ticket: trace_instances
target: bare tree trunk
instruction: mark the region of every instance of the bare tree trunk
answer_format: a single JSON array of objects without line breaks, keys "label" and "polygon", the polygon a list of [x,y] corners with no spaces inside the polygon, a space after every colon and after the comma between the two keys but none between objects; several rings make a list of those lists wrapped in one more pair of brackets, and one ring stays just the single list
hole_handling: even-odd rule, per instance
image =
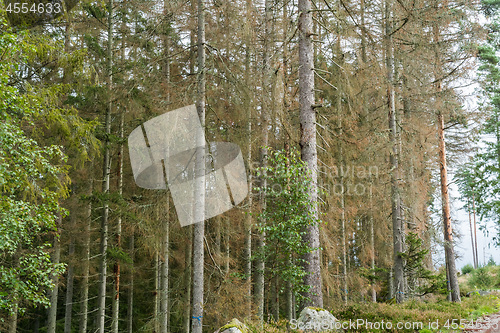
[{"label": "bare tree trunk", "polygon": [[189,310],[184,311],[184,319],[183,324],[184,326],[182,332],[185,333],[190,333],[191,305],[191,295],[192,261],[192,248],[193,230],[191,226],[186,227],[187,231],[187,236],[188,240],[185,245],[185,270],[184,277],[186,289],[184,304],[184,308]]},{"label": "bare tree trunk", "polygon": [[[119,313],[120,285],[120,271],[121,269],[119,259],[115,259],[116,261],[114,268],[114,287],[113,291],[112,312],[112,333],[118,333]],[[123,147],[123,143],[120,144],[118,159],[118,192],[121,197],[123,193],[123,155],[124,151]],[[116,239],[116,245],[118,249],[121,249],[122,218],[119,215],[117,220]],[[124,112],[122,111],[120,115],[120,123],[119,134],[122,141],[124,137]]]},{"label": "bare tree trunk", "polygon": [[446,264],[449,276],[448,279],[451,290],[451,301],[456,302],[461,302],[460,293],[457,274],[456,273],[455,258],[451,222],[447,176],[446,153],[444,131],[444,118],[440,110],[438,116],[438,128],[439,150],[441,185],[442,207],[443,214],[445,250]]},{"label": "bare tree trunk", "polygon": [[[298,0],[299,20],[299,92],[300,114],[300,125],[301,129],[300,138],[301,155],[302,159],[306,164],[307,169],[310,173],[312,180],[311,184],[307,190],[310,200],[313,205],[310,214],[314,219],[318,219],[317,167],[316,117],[314,95],[314,65],[313,56],[311,0]],[[323,306],[321,271],[320,262],[319,226],[316,222],[308,226],[304,238],[304,242],[314,250],[304,256],[305,262],[304,267],[307,274],[304,280],[305,285],[311,287],[304,295],[307,299],[304,305],[309,305],[319,307]]]},{"label": "bare tree trunk", "polygon": [[472,219],[471,215],[470,204],[468,200],[467,204],[467,208],[469,220],[470,229],[471,243],[472,250],[473,260],[474,269],[477,269],[476,255],[475,251],[474,232],[472,223]]},{"label": "bare tree trunk", "polygon": [[[54,288],[50,292],[50,306],[48,312],[48,322],[47,333],[55,333],[56,331],[57,308],[58,298],[58,289],[59,277],[56,273],[52,278],[54,284]],[[55,265],[60,263],[60,245],[59,232],[58,230],[54,236],[54,251],[52,261]],[[62,218],[60,215],[58,218],[57,229],[59,230],[62,224]]]},{"label": "bare tree trunk", "polygon": [[225,228],[225,259],[224,263],[225,265],[224,272],[227,277],[229,275],[230,267],[230,226],[229,221],[226,217],[225,220],[224,218],[225,222],[224,224]]},{"label": "bare tree trunk", "polygon": [[[205,140],[203,135],[199,135],[196,139],[197,144],[195,160],[195,190],[194,197],[196,201],[194,212],[194,221],[200,221],[194,225],[193,256],[193,288],[192,321],[192,333],[201,333],[203,322],[204,290],[204,231],[205,209]],[[205,15],[204,0],[198,0],[198,50],[197,101],[196,105],[198,114],[203,130],[205,130],[205,28]]]},{"label": "bare tree trunk", "polygon": [[[339,152],[338,161],[338,165],[340,169],[340,191],[341,189],[340,198],[341,222],[342,260],[342,293],[341,293],[344,304],[347,304],[348,294],[347,271],[347,255],[346,236],[345,213],[345,195],[344,172],[344,161],[342,139],[343,134],[342,115],[342,79],[340,75],[337,87],[337,115],[338,119],[337,123],[339,131],[339,137],[338,146]],[[341,60],[341,37],[339,32],[337,36],[337,55]],[[339,13],[341,8],[339,0],[337,9]],[[337,28],[340,33],[340,25],[338,24]],[[342,72],[342,67],[338,69]]]},{"label": "bare tree trunk", "polygon": [[[261,119],[262,127],[262,147],[260,150],[261,168],[265,169],[267,165],[267,161],[269,137],[270,115],[271,104],[269,91],[270,83],[270,35],[271,5],[271,0],[265,0],[264,43],[262,77],[264,95],[262,101]],[[265,268],[265,262],[262,257],[256,260],[255,294],[255,298],[257,310],[257,316],[261,322],[264,318]],[[259,199],[260,203],[260,209],[265,211],[266,201],[265,190],[267,183],[264,171],[260,181],[260,185],[261,191]],[[265,247],[266,242],[265,240],[266,236],[265,232],[260,232],[257,242],[257,248],[261,249]]]},{"label": "bare tree trunk", "polygon": [[[285,139],[284,148],[287,159],[286,166],[289,167],[290,145],[290,138],[287,127],[285,122],[288,117],[288,114],[290,106],[290,92],[288,84],[289,76],[288,72],[289,68],[288,64],[289,60],[289,46],[287,42],[289,25],[288,23],[289,19],[288,9],[288,5],[284,2],[282,15],[283,33],[282,39],[283,41],[283,89],[284,87],[283,94],[283,128],[285,133],[284,138]],[[293,284],[290,281],[286,281],[285,286],[285,307],[286,319],[290,321],[294,316]],[[293,258],[290,254],[287,259],[287,266],[291,266]]]},{"label": "bare tree trunk", "polygon": [[[90,200],[88,204],[87,221],[86,228],[84,238],[84,252],[85,256],[84,263],[82,285],[82,292],[81,307],[80,311],[81,313],[79,329],[80,333],[87,333],[88,313],[88,297],[89,287],[88,283],[89,279],[90,253],[90,239],[92,216],[91,217],[92,209],[92,205]],[[90,177],[89,195],[91,195],[93,191],[93,177]],[[91,166],[89,174],[92,174],[93,167]]]},{"label": "bare tree trunk", "polygon": [[[252,125],[253,95],[253,91],[250,87],[250,80],[251,70],[250,61],[251,53],[250,49],[252,41],[252,34],[251,23],[253,19],[251,10],[252,11],[253,5],[252,0],[246,0],[246,22],[245,69],[245,84],[248,95],[245,99],[245,108],[247,111],[247,142],[248,146],[247,157],[247,161],[248,165],[252,166]],[[247,287],[246,304],[247,302],[247,318],[251,318],[252,313],[252,233],[253,225],[252,221],[253,191],[253,171],[250,167],[250,171],[248,177],[248,207],[245,224],[245,272]]]},{"label": "bare tree trunk", "polygon": [[166,217],[164,225],[164,232],[162,244],[161,273],[161,299],[160,308],[161,314],[161,333],[168,333],[168,326],[169,298],[169,261],[170,253],[169,236],[170,229],[169,213],[170,207],[169,202],[169,198],[167,198],[166,212],[165,215]]},{"label": "bare tree trunk", "polygon": [[390,155],[391,173],[391,198],[392,216],[393,238],[394,276],[394,283],[393,285],[395,294],[396,302],[400,303],[404,301],[405,286],[404,279],[403,259],[400,254],[403,250],[404,237],[401,216],[401,212],[399,186],[398,145],[398,137],[396,123],[396,113],[394,83],[394,61],[392,39],[392,17],[391,0],[385,1],[385,32],[386,52],[387,82],[389,118],[390,141],[392,146]]},{"label": "bare tree trunk", "polygon": [[17,332],[17,328],[18,310],[18,302],[17,298],[15,298],[13,306],[13,312],[9,317],[9,329],[8,333],[15,333]]},{"label": "bare tree trunk", "polygon": [[477,244],[478,244],[477,239],[477,230],[476,213],[475,200],[475,196],[473,192],[472,197],[473,211],[474,229],[474,237],[475,243],[474,241],[475,247],[475,256],[474,261],[475,259],[475,264],[476,268],[479,267],[478,253],[478,249]]},{"label": "bare tree trunk", "polygon": [[[106,139],[104,143],[103,178],[102,193],[106,195],[110,189],[110,174],[111,170],[110,151],[110,143],[109,136],[111,132],[112,92],[112,88],[113,38],[113,0],[108,0],[107,31],[108,35],[107,44],[107,87],[108,97],[104,128],[105,126]],[[99,323],[98,328],[98,333],[105,333],[106,290],[107,270],[108,227],[109,203],[105,198],[103,205],[103,210],[101,222],[101,229],[100,252],[101,257],[100,264],[99,298],[98,301],[98,319]]]},{"label": "bare tree trunk", "polygon": [[[155,251],[155,276],[154,309],[154,313],[153,317],[154,325],[154,330],[155,332],[159,332],[160,328],[160,296],[161,290],[160,292],[161,276],[161,269],[160,256],[158,251]],[[159,215],[160,214],[157,214],[157,219]]]},{"label": "bare tree trunk", "polygon": [[[65,316],[64,333],[71,333],[72,314],[73,304],[74,267],[73,260],[74,260],[75,242],[74,237],[71,233],[71,236],[68,253],[69,257],[68,269],[66,287],[65,312]],[[69,227],[73,230],[75,226],[75,213],[73,212],[70,217],[71,221],[71,226]]]},{"label": "bare tree trunk", "polygon": [[133,314],[134,282],[134,272],[133,268],[135,253],[134,245],[135,239],[133,230],[130,239],[129,251],[132,264],[132,268],[130,272],[130,276],[128,293],[127,300],[127,333],[133,333]]},{"label": "bare tree trunk", "polygon": [[[374,231],[373,206],[372,201],[373,195],[372,190],[372,186],[370,183],[370,235],[371,265],[372,274],[375,274],[375,242]],[[375,288],[374,281],[371,281],[371,294],[372,302],[376,303],[377,301]]]},{"label": "bare tree trunk", "polygon": [[[456,302],[461,302],[457,273],[456,272],[454,248],[451,221],[451,217],[448,188],[446,154],[446,146],[445,142],[443,106],[440,95],[442,91],[442,67],[441,56],[438,48],[440,39],[440,32],[436,22],[433,26],[433,37],[435,57],[435,65],[434,70],[436,98],[435,107],[438,113],[437,118],[438,143],[440,167],[440,176],[443,220],[444,230],[444,241],[446,265],[450,290],[451,301]],[[439,2],[436,2],[436,8],[439,8]]]}]

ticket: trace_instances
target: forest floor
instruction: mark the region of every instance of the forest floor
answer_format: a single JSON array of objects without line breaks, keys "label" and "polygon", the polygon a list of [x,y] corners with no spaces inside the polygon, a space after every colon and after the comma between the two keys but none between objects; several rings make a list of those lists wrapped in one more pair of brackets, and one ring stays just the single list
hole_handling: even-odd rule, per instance
[{"label": "forest floor", "polygon": [[469,328],[462,331],[464,333],[500,333],[500,312],[485,316],[484,316],[476,322],[475,328]]}]

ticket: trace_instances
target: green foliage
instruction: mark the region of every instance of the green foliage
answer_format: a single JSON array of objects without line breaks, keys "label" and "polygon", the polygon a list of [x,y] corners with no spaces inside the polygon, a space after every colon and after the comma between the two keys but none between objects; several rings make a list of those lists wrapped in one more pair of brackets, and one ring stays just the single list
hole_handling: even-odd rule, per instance
[{"label": "green foliage", "polygon": [[256,188],[256,190],[265,192],[267,203],[265,209],[258,215],[260,231],[266,233],[266,245],[255,254],[266,261],[268,270],[273,276],[277,275],[283,280],[291,283],[297,299],[301,299],[301,294],[309,288],[302,283],[306,273],[303,268],[303,256],[313,250],[303,240],[307,225],[319,223],[310,213],[313,203],[311,203],[307,194],[307,189],[311,181],[304,163],[300,159],[296,151],[291,151],[288,157],[285,152],[270,150],[267,168],[258,170],[258,176],[266,177],[267,183],[266,188]]},{"label": "green foliage", "polygon": [[473,272],[468,282],[469,285],[474,288],[484,289],[488,289],[492,287],[494,282],[493,278],[489,271],[487,267],[480,267],[473,271]]},{"label": "green foliage", "polygon": [[463,266],[461,270],[462,274],[465,274],[463,275],[470,273],[474,271],[474,269],[472,265],[471,264],[467,264]]},{"label": "green foliage", "polygon": [[[64,152],[63,143],[67,149],[72,147],[75,153],[81,152],[84,160],[88,157],[86,144],[96,146],[95,142],[89,134],[95,125],[85,122],[77,116],[75,110],[60,108],[62,98],[68,91],[67,86],[57,84],[38,87],[19,81],[19,68],[54,56],[56,48],[63,44],[48,44],[26,32],[15,34],[11,33],[4,20],[0,19],[0,231],[0,313],[14,312],[17,304],[21,314],[27,306],[48,306],[47,291],[54,287],[51,276],[63,273],[65,264],[52,264],[48,251],[52,238],[57,236],[56,220],[63,217],[67,213],[60,206],[60,201],[68,195],[68,158]],[[49,139],[44,137],[47,130],[55,134]]]},{"label": "green foliage", "polygon": [[487,42],[477,47],[477,53],[480,64],[478,70],[483,94],[487,102],[481,108],[486,118],[481,129],[481,134],[495,137],[495,141],[484,141],[484,148],[474,156],[472,161],[461,167],[455,178],[462,196],[470,202],[474,198],[478,214],[482,217],[497,222],[497,232],[493,239],[500,245],[500,190],[500,135],[500,60],[497,55],[500,45],[500,22],[498,14],[499,4],[498,0],[482,0],[482,9],[492,22],[488,25],[488,35]]},{"label": "green foliage", "polygon": [[496,266],[496,263],[493,257],[491,255],[488,261],[487,266]]}]

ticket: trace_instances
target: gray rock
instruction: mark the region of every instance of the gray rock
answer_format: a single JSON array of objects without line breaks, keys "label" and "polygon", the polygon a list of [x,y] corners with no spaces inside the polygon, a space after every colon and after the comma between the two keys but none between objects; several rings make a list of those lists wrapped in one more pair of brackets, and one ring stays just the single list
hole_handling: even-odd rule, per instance
[{"label": "gray rock", "polygon": [[249,333],[249,331],[248,327],[237,319],[233,318],[230,322],[225,325],[217,330],[215,333]]},{"label": "gray rock", "polygon": [[302,330],[309,331],[323,332],[328,331],[335,331],[335,324],[337,320],[331,313],[326,310],[319,308],[309,307],[305,307],[302,311],[297,321],[297,328]]}]

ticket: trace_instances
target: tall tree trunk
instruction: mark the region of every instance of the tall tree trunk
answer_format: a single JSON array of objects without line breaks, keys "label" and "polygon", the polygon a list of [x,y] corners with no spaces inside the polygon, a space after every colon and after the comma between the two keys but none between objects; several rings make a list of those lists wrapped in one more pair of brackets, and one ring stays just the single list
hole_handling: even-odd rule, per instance
[{"label": "tall tree trunk", "polygon": [[[107,31],[107,76],[106,78],[108,98],[104,125],[106,136],[104,144],[103,176],[102,193],[105,195],[109,194],[110,186],[111,160],[110,159],[110,142],[109,137],[111,133],[111,115],[113,103],[112,93],[112,89],[113,39],[113,0],[108,0]],[[108,200],[104,199],[101,223],[101,229],[100,252],[101,257],[100,264],[99,298],[98,301],[98,333],[105,333],[106,290],[107,270],[108,227],[109,205]]]},{"label": "tall tree trunk", "polygon": [[[261,168],[265,169],[267,165],[267,161],[269,138],[270,114],[271,105],[270,94],[268,90],[270,86],[270,78],[272,74],[270,72],[270,38],[271,40],[270,32],[271,8],[272,4],[271,0],[265,0],[264,44],[262,74],[262,81],[264,93],[262,100],[261,120],[262,126],[262,145],[260,151],[260,158]],[[255,294],[255,298],[257,310],[257,316],[261,322],[264,318],[265,268],[265,262],[262,257],[256,260]],[[265,190],[267,183],[265,172],[264,170],[260,182],[261,191],[259,199],[261,212],[265,210],[266,204]],[[265,231],[259,233],[257,241],[257,249],[264,249],[266,242],[266,236]]]},{"label": "tall tree trunk", "polygon": [[441,185],[442,208],[444,228],[444,240],[446,264],[448,273],[448,279],[451,290],[451,301],[456,302],[461,302],[458,280],[456,270],[451,221],[448,187],[447,174],[446,155],[444,129],[444,118],[439,108],[438,119],[438,130],[439,150]]},{"label": "tall tree trunk", "polygon": [[[73,258],[75,250],[75,242],[73,234],[71,234],[68,254],[69,260],[67,274],[66,290],[65,309],[65,316],[64,333],[71,333],[72,314],[73,304],[73,297],[74,267]],[[75,214],[76,213],[72,212],[70,218],[71,222],[70,227],[72,231],[75,227]]]},{"label": "tall tree trunk", "polygon": [[186,289],[185,297],[184,302],[184,308],[189,310],[185,311],[184,312],[183,328],[182,333],[190,333],[191,311],[191,292],[192,270],[192,252],[193,242],[192,244],[193,236],[193,230],[191,226],[187,226],[187,241],[185,245],[185,267],[184,278]]},{"label": "tall tree trunk", "polygon": [[[346,234],[345,211],[345,193],[344,172],[345,168],[344,161],[342,139],[343,141],[342,108],[342,75],[339,75],[339,80],[337,84],[337,122],[339,139],[338,142],[338,149],[339,153],[338,158],[338,165],[340,169],[340,191],[341,189],[340,197],[341,229],[342,255],[342,291],[341,293],[344,304],[347,304],[348,294],[347,271],[347,251],[346,240],[347,236]],[[342,59],[341,40],[340,30],[341,31],[339,22],[336,27],[339,32],[337,36],[337,41],[336,50],[338,59]],[[338,1],[337,9],[340,13],[341,8],[340,1]],[[339,73],[343,69],[339,67]]]},{"label": "tall tree trunk", "polygon": [[[375,241],[374,230],[373,205],[372,201],[373,197],[372,189],[372,185],[370,183],[370,194],[369,192],[370,198],[370,245],[371,257],[370,255],[371,262],[371,266],[372,274],[375,274]],[[371,296],[372,302],[376,303],[377,301],[375,287],[375,282],[373,279],[371,282]]]},{"label": "tall tree trunk", "polygon": [[168,317],[169,307],[169,259],[170,255],[169,248],[170,250],[169,239],[170,226],[169,215],[170,206],[169,203],[169,198],[167,198],[167,202],[165,215],[164,228],[164,233],[162,242],[161,275],[161,300],[160,304],[161,318],[161,333],[168,333],[168,323],[169,315]]},{"label": "tall tree trunk", "polygon": [[472,196],[473,212],[474,230],[474,236],[475,254],[475,259],[474,257],[476,268],[479,267],[478,253],[478,249],[477,244],[478,244],[477,239],[477,228],[476,213],[475,200],[475,196],[473,192]]},{"label": "tall tree trunk", "polygon": [[[58,298],[58,290],[59,276],[56,274],[52,276],[52,280],[54,284],[54,288],[50,292],[50,306],[48,312],[48,322],[47,333],[55,333],[56,331],[57,308]],[[54,251],[52,261],[55,264],[59,264],[60,260],[60,236],[58,230],[54,236]],[[60,230],[62,223],[62,216],[58,217],[57,229]]]},{"label": "tall tree trunk", "polygon": [[[155,251],[155,259],[154,263],[155,267],[155,281],[154,304],[154,316],[153,314],[154,330],[155,332],[159,332],[160,328],[160,296],[161,292],[160,288],[161,282],[161,268],[160,255],[158,251]],[[158,221],[159,214],[157,214],[157,219]]]},{"label": "tall tree trunk", "polygon": [[133,267],[135,256],[135,243],[134,245],[135,240],[134,231],[132,231],[130,238],[129,250],[130,256],[132,263],[132,268],[130,271],[130,276],[128,292],[127,301],[127,333],[133,333],[133,315],[134,283],[134,271]]},{"label": "tall tree trunk", "polygon": [[[444,106],[441,100],[442,84],[442,65],[441,56],[439,52],[440,31],[436,22],[433,26],[433,35],[435,63],[434,73],[436,98],[435,107],[438,113],[437,118],[438,143],[440,167],[440,174],[441,192],[444,235],[445,258],[448,277],[449,289],[451,288],[450,294],[452,302],[460,302],[460,294],[458,281],[458,277],[456,272],[454,248],[451,221],[450,205],[449,200],[447,172],[445,136],[444,129],[444,117],[442,109]],[[439,3],[436,3],[436,9],[440,8]]]},{"label": "tall tree trunk", "polygon": [[[252,221],[253,191],[253,185],[252,170],[250,170],[248,177],[248,207],[245,224],[245,272],[247,287],[247,297],[246,301],[247,305],[247,317],[250,318],[252,311],[252,233],[253,225]],[[245,107],[247,111],[247,143],[248,147],[247,156],[247,161],[248,165],[252,165],[252,111],[253,103],[249,100],[253,97],[252,92],[249,88],[250,86],[250,81],[249,77],[250,73],[250,37],[247,36],[245,62],[245,80],[248,93],[248,96],[245,100]],[[247,25],[250,19],[250,8],[252,8],[252,0],[247,0]],[[247,26],[247,34],[250,35],[250,30]]]},{"label": "tall tree trunk", "polygon": [[401,215],[399,184],[398,147],[398,139],[396,119],[395,93],[394,88],[394,60],[392,38],[392,5],[391,0],[385,1],[385,38],[387,77],[388,104],[389,116],[389,124],[391,148],[390,158],[391,170],[391,202],[393,235],[394,281],[393,285],[395,294],[396,302],[400,303],[404,301],[405,286],[404,279],[404,265],[402,256],[400,255],[403,251],[404,234]]},{"label": "tall tree trunk", "polygon": [[[194,217],[195,221],[202,221],[194,224],[193,257],[193,288],[192,321],[192,333],[202,333],[204,297],[204,231],[205,209],[205,139],[203,135],[199,135],[196,139],[197,144],[195,160],[195,190],[194,197],[196,201],[194,212]],[[198,59],[197,92],[197,101],[196,105],[198,114],[203,130],[205,130],[205,28],[205,15],[204,0],[198,0]]]},{"label": "tall tree trunk", "polygon": [[[300,114],[300,126],[301,130],[300,137],[301,156],[312,178],[312,182],[307,190],[312,206],[310,214],[314,219],[318,219],[317,159],[316,124],[316,113],[314,107],[314,70],[312,33],[312,23],[311,0],[298,0],[299,20],[299,92]],[[304,236],[304,242],[314,250],[304,256],[305,261],[304,266],[306,272],[308,273],[304,279],[304,284],[310,288],[305,294],[306,300],[305,305],[309,305],[319,307],[323,306],[321,271],[320,262],[320,256],[319,227],[317,223],[312,223],[306,229],[306,233]]]},{"label": "tall tree trunk", "polygon": [[[289,77],[288,70],[289,72],[289,46],[287,42],[289,26],[288,21],[289,23],[288,5],[284,2],[282,15],[283,33],[282,39],[283,41],[282,49],[283,65],[283,114],[282,121],[283,129],[285,133],[284,138],[284,145],[285,155],[287,159],[286,165],[289,169],[290,145],[290,138],[287,125],[286,120],[287,119],[290,106],[290,92],[288,83]],[[285,308],[286,318],[288,321],[292,320],[294,316],[293,291],[293,286],[291,281],[285,281]],[[293,259],[290,254],[287,259],[287,266],[292,265]]]},{"label": "tall tree trunk", "polygon": [[[84,238],[84,254],[85,256],[83,264],[82,294],[81,299],[81,307],[80,311],[81,313],[79,329],[80,333],[87,333],[88,313],[88,302],[89,282],[90,252],[90,238],[92,218],[92,204],[89,200],[87,211],[87,220]],[[93,177],[91,176],[90,180],[89,191],[89,195],[92,195],[93,189]],[[89,174],[92,175],[93,168],[91,164]]]},{"label": "tall tree trunk", "polygon": [[17,331],[18,310],[18,302],[17,298],[15,298],[13,306],[13,312],[9,317],[9,329],[8,333],[16,333]]},{"label": "tall tree trunk", "polygon": [[[246,0],[246,19],[245,64],[245,85],[247,93],[247,97],[245,99],[245,108],[247,111],[247,161],[248,165],[252,166],[252,112],[254,104],[253,103],[253,91],[250,87],[251,64],[250,66],[251,53],[250,49],[252,42],[252,32],[251,23],[253,20],[252,14],[253,4],[253,0]],[[253,191],[253,170],[250,170],[248,177],[248,207],[245,224],[245,274],[247,286],[246,294],[247,311],[246,315],[249,319],[252,314],[252,235],[253,225],[252,221]]]},{"label": "tall tree trunk", "polygon": [[[121,268],[119,259],[117,258],[113,268],[114,274],[114,287],[113,291],[112,312],[112,333],[118,333],[119,313],[120,287],[120,272]],[[123,193],[123,156],[124,152],[123,143],[120,143],[120,146],[118,156],[118,170],[117,174],[118,186],[118,192],[121,197]],[[119,250],[121,249],[122,218],[119,214],[117,221],[116,232],[116,245]],[[120,139],[124,139],[124,112],[122,111],[120,115],[120,124],[119,131]]]},{"label": "tall tree trunk", "polygon": [[471,245],[472,249],[473,261],[474,269],[477,269],[476,255],[475,251],[474,232],[472,223],[472,219],[470,206],[470,202],[468,200],[467,204],[467,208],[469,220],[470,229]]},{"label": "tall tree trunk", "polygon": [[[190,333],[192,310],[191,306],[192,294],[192,278],[193,268],[192,263],[194,232],[192,225],[186,227],[187,231],[187,242],[185,246],[185,272],[184,276],[186,289],[184,304],[184,308],[190,310],[184,311],[183,326],[182,333]],[[197,44],[195,37],[196,33],[194,28],[190,30],[190,54],[189,69],[190,75],[195,75],[196,54],[195,52]],[[195,21],[197,1],[195,0],[190,0],[191,10],[191,15],[190,19],[192,20],[191,26],[195,28]]]}]

